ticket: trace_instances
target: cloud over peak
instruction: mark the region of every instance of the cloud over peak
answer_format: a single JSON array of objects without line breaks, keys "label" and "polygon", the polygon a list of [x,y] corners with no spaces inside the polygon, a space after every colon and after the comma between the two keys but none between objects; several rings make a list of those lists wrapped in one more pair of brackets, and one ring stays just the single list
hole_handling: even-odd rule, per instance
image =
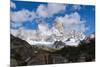
[{"label": "cloud over peak", "polygon": [[60,22],[63,24],[65,30],[73,29],[81,32],[85,32],[86,29],[85,24],[85,20],[81,20],[81,15],[80,17],[79,13],[75,12],[74,13],[68,14],[67,14],[64,16],[56,17],[55,21]]}]

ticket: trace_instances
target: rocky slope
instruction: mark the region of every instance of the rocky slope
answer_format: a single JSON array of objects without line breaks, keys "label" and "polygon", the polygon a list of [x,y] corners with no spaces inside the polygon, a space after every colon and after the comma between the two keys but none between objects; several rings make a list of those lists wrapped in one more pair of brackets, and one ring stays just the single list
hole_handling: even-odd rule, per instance
[{"label": "rocky slope", "polygon": [[[12,66],[14,65],[15,66],[15,65],[26,65],[27,64],[27,61],[29,61],[32,55],[32,46],[27,43],[27,42],[21,39],[13,36],[13,35],[10,35],[11,39],[10,41],[11,41],[11,48],[10,49],[11,50],[11,64]],[[13,62],[15,62],[15,64]],[[28,58],[29,58],[29,59]],[[28,60],[27,60],[28,59]]]}]

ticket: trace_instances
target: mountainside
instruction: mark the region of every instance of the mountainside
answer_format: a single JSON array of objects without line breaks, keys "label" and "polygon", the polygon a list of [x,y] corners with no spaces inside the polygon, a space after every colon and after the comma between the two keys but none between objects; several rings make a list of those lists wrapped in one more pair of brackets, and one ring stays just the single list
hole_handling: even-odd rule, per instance
[{"label": "mountainside", "polygon": [[[39,48],[46,48],[48,51],[49,49],[60,49],[63,48],[64,46],[78,46],[79,44],[81,44],[81,43],[89,43],[90,42],[90,40],[92,40],[95,39],[95,34],[93,33],[90,36],[87,37],[83,37],[84,39],[81,38],[80,37],[82,37],[82,35],[81,34],[78,35],[78,34],[77,35],[75,34],[74,33],[76,33],[75,30],[74,33],[72,34],[72,36],[71,35],[69,36],[70,38],[67,37],[64,37],[64,36],[56,36],[56,35],[52,35],[51,38],[50,37],[47,39],[46,40],[34,40],[33,39],[32,40],[30,38],[25,40],[19,37],[16,38],[19,38],[27,42],[27,43],[29,43],[30,45],[37,46],[38,47],[39,46]],[[78,36],[80,39],[78,39]],[[78,33],[78,32],[77,33]],[[70,36],[71,36],[71,37]]]},{"label": "mountainside", "polygon": [[95,34],[92,34],[92,38],[91,35],[80,42],[78,46],[71,46],[67,45],[67,47],[64,42],[60,41],[55,41],[53,45],[51,46],[53,47],[48,47],[44,45],[31,45],[27,42],[26,41],[21,39],[17,37],[12,36],[14,35],[10,35],[11,37],[11,56],[10,54],[11,58],[11,65],[12,67],[17,65],[18,66],[30,65],[45,64],[63,63],[78,62],[86,62],[95,61]]},{"label": "mountainside", "polygon": [[[10,43],[11,41],[10,50],[11,50],[10,55],[11,61],[10,59],[11,67],[18,66],[22,66],[34,64],[40,64],[38,63],[42,64],[43,61],[44,64],[45,60],[42,61],[38,59],[39,58],[41,58],[41,56],[46,56],[44,55],[49,53],[48,50],[42,49],[40,48],[44,48],[43,47],[31,45],[27,42],[26,41],[21,39],[17,37],[15,37],[12,35],[10,35]],[[39,54],[41,55],[36,55]]]},{"label": "mountainside", "polygon": [[[86,62],[95,61],[95,34],[94,33],[92,34],[88,37],[85,38],[85,39],[81,41],[77,47],[71,46],[66,46],[61,49],[62,50],[58,50],[54,52],[52,53],[54,54],[59,54],[65,57],[66,57],[66,60],[67,58],[69,62]],[[91,36],[92,35],[92,38]]]},{"label": "mountainside", "polygon": [[[28,60],[27,61],[25,61],[28,58],[32,56],[32,46],[25,41],[21,39],[20,38],[14,37],[13,35],[10,35],[11,39],[10,41],[11,41],[11,48],[10,49],[11,49],[11,58],[13,58],[11,59],[11,65],[13,65],[13,61],[12,60],[16,59],[18,65],[19,64],[20,65],[20,64],[26,64],[27,61],[28,61]],[[29,60],[30,60],[30,59]],[[15,64],[16,65],[16,64]]]}]

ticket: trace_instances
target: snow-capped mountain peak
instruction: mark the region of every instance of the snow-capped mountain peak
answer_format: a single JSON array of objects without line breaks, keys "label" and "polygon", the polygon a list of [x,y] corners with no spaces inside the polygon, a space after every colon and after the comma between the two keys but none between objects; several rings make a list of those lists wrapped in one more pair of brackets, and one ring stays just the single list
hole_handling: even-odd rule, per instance
[{"label": "snow-capped mountain peak", "polygon": [[[56,41],[63,41],[61,42],[65,43],[65,45],[73,46],[77,46],[80,42],[82,40],[86,37],[85,36],[82,32],[80,32],[74,29],[70,29],[66,31],[65,29],[64,31],[63,24],[59,22],[56,22],[52,28],[51,29],[47,28],[47,25],[40,24],[39,27],[39,29],[35,30],[26,30],[22,28],[16,31],[15,30],[16,34],[13,35],[15,36],[27,41],[29,44],[34,45],[39,45],[52,46],[55,42]],[[12,33],[11,31],[12,35],[14,34]],[[42,30],[43,28],[43,32]]]}]

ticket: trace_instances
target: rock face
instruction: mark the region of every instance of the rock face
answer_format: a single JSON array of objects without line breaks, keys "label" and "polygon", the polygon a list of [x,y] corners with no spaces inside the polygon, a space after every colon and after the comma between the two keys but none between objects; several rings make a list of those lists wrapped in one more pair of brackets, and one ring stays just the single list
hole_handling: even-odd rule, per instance
[{"label": "rock face", "polygon": [[52,48],[63,48],[65,45],[66,44],[61,41],[55,41],[53,45],[52,44]]},{"label": "rock face", "polygon": [[[17,64],[18,65],[26,65],[28,61],[29,61],[32,56],[32,49],[31,45],[30,45],[25,41],[11,35],[11,65],[14,66]],[[16,63],[12,62],[12,60],[17,62]]]},{"label": "rock face", "polygon": [[81,44],[87,44],[85,45],[90,44],[95,44],[95,33],[92,33],[90,36],[86,37],[84,37],[86,38],[79,43]]},{"label": "rock face", "polygon": [[64,32],[63,23],[59,22],[55,22],[54,27],[58,30],[59,30],[60,33],[63,33]]}]

